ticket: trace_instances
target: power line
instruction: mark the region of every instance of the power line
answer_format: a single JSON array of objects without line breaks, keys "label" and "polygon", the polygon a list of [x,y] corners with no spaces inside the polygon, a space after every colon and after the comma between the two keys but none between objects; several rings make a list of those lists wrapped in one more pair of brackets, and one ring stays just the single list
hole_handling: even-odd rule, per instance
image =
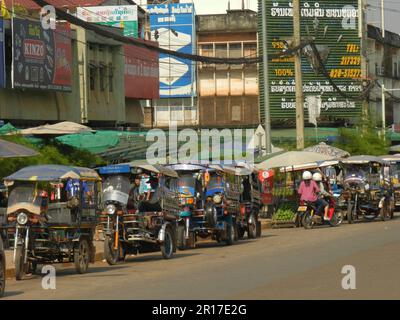
[{"label": "power line", "polygon": [[[261,57],[251,58],[227,58],[207,57],[193,54],[189,54],[161,48],[154,44],[140,41],[136,39],[126,37],[106,29],[102,28],[98,25],[94,25],[84,21],[58,8],[55,8],[57,14],[60,18],[80,27],[93,31],[102,36],[113,39],[120,42],[146,48],[150,50],[188,60],[213,64],[254,64],[262,62]],[[307,45],[309,43],[305,43],[296,48],[290,49],[274,55],[271,55],[271,59],[293,55],[293,53]],[[43,0],[31,0],[41,7],[51,4]]]}]

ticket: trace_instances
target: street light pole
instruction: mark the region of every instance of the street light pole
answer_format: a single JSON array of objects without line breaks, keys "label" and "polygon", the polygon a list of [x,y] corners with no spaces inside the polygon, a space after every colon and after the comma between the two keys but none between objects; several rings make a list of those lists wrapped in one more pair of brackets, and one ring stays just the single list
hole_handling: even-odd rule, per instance
[{"label": "street light pole", "polygon": [[264,106],[265,135],[266,153],[268,154],[272,153],[271,140],[271,126],[270,107],[269,86],[268,63],[267,40],[266,12],[266,0],[261,0],[262,6],[261,4],[262,24],[262,39],[263,61],[263,76],[264,80],[263,87],[264,94],[263,98]]}]

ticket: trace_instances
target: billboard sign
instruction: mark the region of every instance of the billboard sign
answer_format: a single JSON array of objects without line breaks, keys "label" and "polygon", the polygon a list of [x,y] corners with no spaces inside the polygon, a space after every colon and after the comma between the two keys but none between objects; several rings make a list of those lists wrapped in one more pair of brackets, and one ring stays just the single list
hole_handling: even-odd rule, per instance
[{"label": "billboard sign", "polygon": [[132,45],[124,45],[125,67],[125,96],[130,98],[151,99],[159,99],[159,57],[158,52]]},{"label": "billboard sign", "polygon": [[[310,46],[306,46],[302,51],[302,73],[305,112],[308,113],[308,101],[314,101],[313,97],[321,97],[320,111],[322,117],[334,117],[343,118],[356,116],[361,113],[361,104],[360,97],[363,90],[361,78],[361,40],[359,32],[359,15],[358,0],[340,0],[336,1],[326,0],[301,0],[301,31],[302,41],[313,39],[329,75],[328,77],[324,76],[321,66],[317,57]],[[269,81],[271,117],[276,119],[295,118],[296,99],[295,94],[295,80],[294,61],[293,57],[270,59],[269,70]],[[267,15],[267,46],[269,55],[277,54],[289,46],[293,39],[293,10],[291,1],[274,1],[262,0],[266,1]],[[330,77],[346,97],[340,96],[329,81]]]},{"label": "billboard sign", "polygon": [[[196,53],[195,42],[195,12],[194,5],[190,3],[176,3],[172,4],[168,4],[148,5],[147,8],[150,15],[150,24],[152,40],[158,42],[160,47],[166,49],[191,54]],[[170,97],[181,98],[195,96],[196,89],[195,68],[195,64],[191,61],[175,57],[161,53],[159,59],[160,89],[160,98],[166,98]]]},{"label": "billboard sign", "polygon": [[4,40],[5,42],[5,36],[4,21],[2,17],[0,17],[0,88],[5,88],[6,84],[6,80],[5,63],[5,45]]},{"label": "billboard sign", "polygon": [[12,82],[13,88],[18,88],[39,89],[71,92],[72,74],[72,63],[71,40],[70,28],[69,24],[63,23],[58,23],[55,30],[44,30],[41,25],[40,21],[24,19],[13,18],[12,23],[13,49],[13,63]]},{"label": "billboard sign", "polygon": [[138,10],[137,5],[129,5],[125,6],[105,6],[83,7],[77,7],[77,16],[78,18],[87,22],[96,23],[109,26],[116,27],[120,28],[124,30],[124,36],[138,38]]}]

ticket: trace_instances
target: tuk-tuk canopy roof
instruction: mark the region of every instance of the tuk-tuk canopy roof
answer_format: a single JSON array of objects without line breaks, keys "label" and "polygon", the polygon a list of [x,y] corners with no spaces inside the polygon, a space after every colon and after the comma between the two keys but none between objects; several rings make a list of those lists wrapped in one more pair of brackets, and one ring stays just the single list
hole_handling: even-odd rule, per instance
[{"label": "tuk-tuk canopy roof", "polygon": [[392,162],[400,162],[400,155],[384,155],[379,157],[381,158],[385,161]]},{"label": "tuk-tuk canopy roof", "polygon": [[202,171],[207,169],[207,167],[199,164],[191,164],[187,163],[189,164],[175,164],[167,165],[166,167],[167,169],[171,169],[175,171]]},{"label": "tuk-tuk canopy roof", "polygon": [[327,160],[323,161],[318,161],[304,164],[300,165],[285,167],[280,168],[281,173],[282,172],[293,172],[298,171],[309,170],[326,167],[338,165],[340,162],[339,160]]},{"label": "tuk-tuk canopy roof", "polygon": [[70,166],[58,165],[36,165],[34,166],[29,166],[22,169],[3,179],[9,181],[56,181],[69,179],[88,180],[101,180],[99,176],[95,170],[87,168]]},{"label": "tuk-tuk canopy roof", "polygon": [[174,170],[161,165],[156,164],[156,165],[149,164],[145,162],[141,161],[135,161],[127,163],[122,165],[128,165],[132,168],[140,168],[147,171],[156,173],[171,177],[179,178],[179,177],[178,173]]},{"label": "tuk-tuk canopy roof", "polygon": [[378,163],[384,165],[388,163],[383,159],[379,157],[366,155],[361,155],[359,156],[353,156],[346,159],[341,160],[342,163],[347,164],[361,164],[374,163]]}]

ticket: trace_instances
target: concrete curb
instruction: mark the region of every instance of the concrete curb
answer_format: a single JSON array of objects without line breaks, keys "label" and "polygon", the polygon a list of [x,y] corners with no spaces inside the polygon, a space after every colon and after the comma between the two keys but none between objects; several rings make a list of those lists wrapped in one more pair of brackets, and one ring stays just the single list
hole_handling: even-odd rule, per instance
[{"label": "concrete curb", "polygon": [[[259,222],[261,222],[261,229],[264,230],[271,229],[272,225],[271,226],[271,222],[272,221],[263,219]],[[14,278],[15,276],[15,267],[10,267],[6,269],[6,278]],[[104,260],[104,252],[102,251],[98,251],[100,252],[96,252],[95,257],[95,262],[99,262]],[[73,263],[63,263],[62,266],[67,267],[73,266]]]}]

